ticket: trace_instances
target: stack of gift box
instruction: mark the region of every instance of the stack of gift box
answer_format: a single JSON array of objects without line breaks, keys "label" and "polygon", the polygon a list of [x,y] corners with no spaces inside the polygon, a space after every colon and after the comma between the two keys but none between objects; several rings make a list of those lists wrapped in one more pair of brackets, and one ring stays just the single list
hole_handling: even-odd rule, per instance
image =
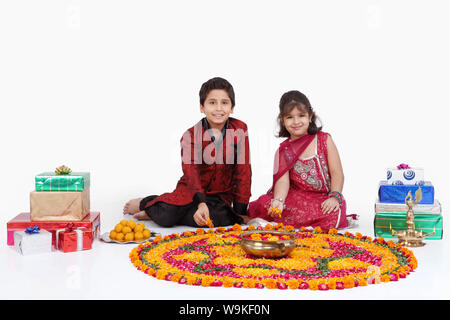
[{"label": "stack of gift box", "polygon": [[46,252],[51,252],[53,248],[65,252],[91,249],[93,240],[98,237],[100,230],[100,212],[90,212],[90,172],[73,172],[65,166],[61,166],[54,172],[45,172],[35,176],[35,190],[30,193],[30,212],[21,213],[7,223],[7,244],[15,247],[17,251],[23,254]]},{"label": "stack of gift box", "polygon": [[407,229],[406,220],[406,214],[408,210],[405,199],[410,191],[413,196],[420,186],[422,193],[422,198],[419,203],[413,207],[414,215],[415,229],[426,233],[435,232],[424,239],[442,239],[443,231],[443,220],[442,216],[441,205],[434,195],[434,187],[431,182],[424,180],[424,170],[421,168],[412,168],[405,164],[401,164],[395,168],[388,168],[387,173],[387,180],[380,182],[379,189],[379,197],[375,204],[375,209],[374,230],[375,236],[380,236],[384,238],[396,238],[392,236],[392,230],[398,231]]}]

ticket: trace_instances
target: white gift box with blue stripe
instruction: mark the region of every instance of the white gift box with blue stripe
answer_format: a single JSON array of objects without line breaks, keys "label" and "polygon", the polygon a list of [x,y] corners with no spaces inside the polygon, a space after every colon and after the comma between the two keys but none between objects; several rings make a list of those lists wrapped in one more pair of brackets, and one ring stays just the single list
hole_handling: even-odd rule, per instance
[{"label": "white gift box with blue stripe", "polygon": [[394,185],[424,185],[424,172],[423,168],[411,168],[405,169],[391,168],[387,168],[387,184]]}]

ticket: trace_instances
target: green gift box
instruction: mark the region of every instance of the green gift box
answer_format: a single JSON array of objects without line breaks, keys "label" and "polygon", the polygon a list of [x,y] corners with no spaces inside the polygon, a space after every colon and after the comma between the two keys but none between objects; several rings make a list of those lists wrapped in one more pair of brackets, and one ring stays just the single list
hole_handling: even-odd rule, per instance
[{"label": "green gift box", "polygon": [[35,191],[72,191],[81,192],[86,189],[90,187],[90,172],[75,172],[68,174],[64,174],[58,175],[53,172],[45,172],[35,176]]},{"label": "green gift box", "polygon": [[[376,237],[380,236],[384,238],[397,238],[392,235],[391,230],[395,230],[398,231],[407,229],[406,220],[406,212],[395,212],[376,212],[374,222],[374,233]],[[443,233],[443,216],[439,213],[429,213],[415,212],[414,215],[415,229],[427,233],[435,231],[436,233],[425,238],[431,240],[437,240],[442,239]]]}]

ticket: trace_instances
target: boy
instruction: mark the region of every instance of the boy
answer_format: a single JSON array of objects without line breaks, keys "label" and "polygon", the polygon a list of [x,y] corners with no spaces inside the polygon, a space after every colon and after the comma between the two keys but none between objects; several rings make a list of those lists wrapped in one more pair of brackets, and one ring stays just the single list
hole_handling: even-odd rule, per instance
[{"label": "boy", "polygon": [[225,79],[217,77],[204,82],[200,90],[200,111],[205,114],[204,118],[185,132],[181,140],[182,154],[182,168],[184,173],[173,192],[160,195],[134,199],[126,203],[123,210],[124,214],[131,214],[138,219],[150,219],[164,227],[170,227],[176,225],[185,225],[197,227],[209,225],[211,219],[213,226],[223,226],[247,222],[247,208],[251,193],[251,168],[247,127],[245,123],[229,116],[233,113],[235,102],[235,97],[232,85]]}]

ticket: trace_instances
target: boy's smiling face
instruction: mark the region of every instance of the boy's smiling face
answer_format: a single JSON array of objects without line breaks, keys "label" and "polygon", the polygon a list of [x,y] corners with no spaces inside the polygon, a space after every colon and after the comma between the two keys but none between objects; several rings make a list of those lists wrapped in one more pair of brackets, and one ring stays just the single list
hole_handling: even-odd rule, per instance
[{"label": "boy's smiling face", "polygon": [[200,105],[201,112],[205,114],[209,124],[211,128],[221,130],[225,124],[228,119],[234,108],[228,94],[226,90],[222,89],[214,89],[209,91],[207,95],[203,105]]}]

